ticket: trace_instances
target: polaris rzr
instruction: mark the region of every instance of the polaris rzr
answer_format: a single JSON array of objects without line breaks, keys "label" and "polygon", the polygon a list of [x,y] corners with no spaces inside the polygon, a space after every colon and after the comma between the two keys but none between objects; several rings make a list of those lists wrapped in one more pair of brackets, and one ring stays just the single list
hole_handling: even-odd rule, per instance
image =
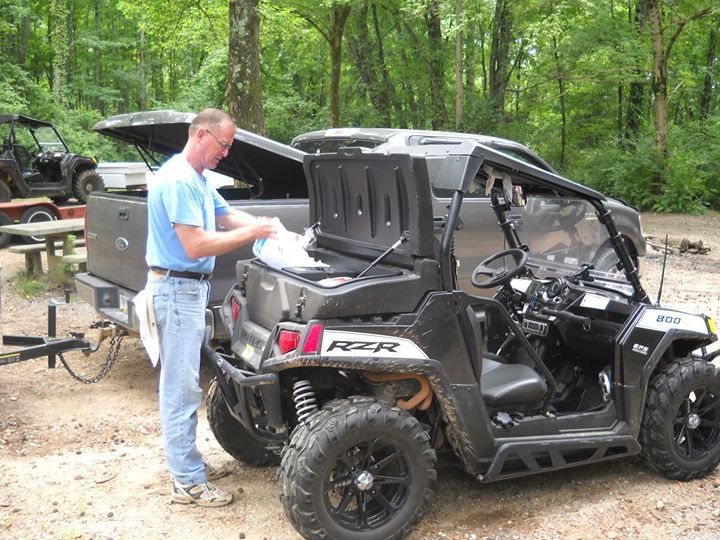
[{"label": "polaris rzr", "polygon": [[[203,349],[219,373],[208,398],[208,418],[219,443],[233,456],[253,466],[279,464],[280,497],[289,520],[305,538],[367,539],[404,537],[421,518],[433,494],[437,453],[451,452],[467,472],[483,483],[641,454],[655,470],[672,479],[691,480],[712,473],[720,460],[720,378],[705,347],[717,340],[711,318],[677,311],[651,302],[600,193],[475,143],[415,148],[342,149],[335,154],[308,155],[304,160],[317,245],[308,251],[317,266],[272,268],[258,260],[237,262],[237,283],[224,301],[223,316],[232,336],[231,354]],[[590,265],[534,258],[532,246],[524,245],[508,213],[532,197],[583,198],[595,208],[599,224],[606,229],[618,259],[618,273],[599,273]],[[508,248],[479,263],[472,277],[478,296],[458,289],[452,235],[462,226],[458,212],[468,189],[482,189],[488,195]],[[434,189],[454,192],[446,216],[432,216],[430,193]]]},{"label": "polaris rzr", "polygon": [[0,141],[2,145],[0,152],[0,202],[7,202],[14,198],[27,198],[49,196],[56,204],[64,203],[73,195],[78,202],[85,203],[90,192],[104,190],[104,181],[96,171],[97,163],[95,159],[72,153],[54,125],[44,121],[17,114],[0,115]]}]

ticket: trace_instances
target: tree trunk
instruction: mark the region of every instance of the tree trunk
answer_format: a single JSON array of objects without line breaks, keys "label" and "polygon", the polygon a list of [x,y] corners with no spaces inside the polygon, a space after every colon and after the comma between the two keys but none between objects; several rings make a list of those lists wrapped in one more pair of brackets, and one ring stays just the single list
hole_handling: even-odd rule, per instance
[{"label": "tree trunk", "polygon": [[261,86],[259,33],[260,17],[257,0],[230,0],[229,13],[229,41],[228,72],[226,92],[229,113],[235,120],[239,128],[265,135],[265,128]]},{"label": "tree trunk", "polygon": [[660,0],[648,0],[648,19],[651,31],[651,38],[653,54],[652,83],[652,90],[654,98],[654,112],[655,126],[654,145],[657,161],[652,180],[652,193],[657,196],[661,195],[664,189],[668,150],[667,143],[668,126],[667,119],[668,110],[667,97],[667,71],[668,59],[663,41],[663,29],[659,4]]},{"label": "tree trunk", "polygon": [[475,66],[475,47],[472,45],[474,40],[472,36],[474,35],[475,25],[468,21],[465,25],[469,25],[469,31],[465,33],[466,38],[464,55],[465,73],[465,89],[464,93],[468,103],[471,103],[475,99],[476,86],[475,75],[476,77]]},{"label": "tree trunk", "polygon": [[74,74],[73,66],[74,60],[74,25],[75,3],[73,0],[66,0],[66,10],[67,15],[66,20],[67,34],[66,32],[67,40],[67,56],[65,72],[66,78],[66,84],[69,85],[73,82]]},{"label": "tree trunk", "polygon": [[[634,146],[639,135],[644,96],[645,84],[643,81],[645,71],[642,66],[636,65],[633,69],[634,80],[631,81],[626,110],[626,117],[624,137],[625,144]],[[646,14],[643,8],[643,0],[637,0],[634,11],[634,15],[629,12],[628,17],[635,30],[638,35],[646,27],[646,22],[645,18]]]},{"label": "tree trunk", "polygon": [[340,100],[339,96],[340,82],[340,77],[342,62],[342,39],[345,25],[352,6],[345,4],[340,5],[334,4],[332,10],[332,19],[330,33],[331,59],[331,79],[330,90],[331,112],[331,119],[332,127],[336,127],[340,126]]},{"label": "tree trunk", "polygon": [[[94,0],[94,27],[96,44],[94,48],[94,80],[95,88],[99,90],[101,83],[101,75],[102,71],[101,56],[101,47],[96,43],[100,41],[102,32],[101,21],[102,17],[102,0]],[[104,101],[96,94],[94,98],[93,97],[94,108],[99,111],[104,115],[105,114]]]},{"label": "tree trunk", "polygon": [[486,55],[486,48],[485,37],[486,35],[485,28],[481,26],[479,30],[480,34],[480,58],[481,62],[482,82],[482,94],[484,99],[486,99],[488,95],[488,71]]},{"label": "tree trunk", "polygon": [[147,101],[146,88],[147,88],[146,81],[146,72],[145,49],[145,31],[144,16],[140,24],[139,57],[139,66],[140,74],[138,103],[140,110],[145,110]]},{"label": "tree trunk", "polygon": [[456,85],[455,106],[455,127],[458,131],[463,121],[464,92],[463,77],[463,43],[462,20],[462,13],[461,0],[456,0],[455,7],[456,41],[455,39],[455,81]]},{"label": "tree trunk", "polygon": [[559,90],[559,102],[561,114],[561,140],[560,163],[560,169],[564,168],[565,162],[566,138],[566,128],[567,124],[566,119],[566,111],[564,95],[565,95],[564,80],[564,76],[559,57],[556,37],[553,35],[554,56],[556,67],[556,71]]},{"label": "tree trunk", "polygon": [[385,102],[388,107],[385,119],[387,128],[391,126],[391,119],[390,115],[389,104],[392,103],[394,109],[399,123],[402,127],[406,122],[403,117],[402,107],[389,74],[385,58],[382,36],[378,19],[376,3],[373,1],[371,6],[373,21],[373,25],[377,46],[378,64],[381,70],[385,96]]},{"label": "tree trunk", "polygon": [[660,195],[664,190],[668,151],[668,98],[667,94],[668,74],[668,65],[674,44],[688,22],[702,17],[708,14],[711,8],[705,8],[686,18],[676,20],[673,26],[668,26],[669,30],[674,31],[665,44],[663,32],[663,24],[661,6],[661,0],[646,0],[648,21],[650,26],[653,55],[652,89],[655,102],[655,131],[654,142],[657,166],[653,174],[652,191],[653,195]]},{"label": "tree trunk", "polygon": [[28,15],[23,15],[20,25],[20,31],[17,55],[17,65],[24,65],[28,48],[30,29],[30,20]]},{"label": "tree trunk", "polygon": [[430,93],[432,112],[432,117],[431,122],[433,130],[438,130],[447,125],[448,119],[444,101],[443,83],[444,75],[444,70],[442,54],[442,44],[441,25],[439,9],[439,0],[429,0],[425,14],[425,18],[428,31],[429,45],[430,49],[429,54],[429,71]]},{"label": "tree trunk", "polygon": [[703,87],[699,102],[700,120],[706,120],[709,116],[712,97],[712,71],[716,53],[717,37],[717,28],[720,23],[720,18],[715,18],[715,24],[711,25],[709,34],[706,61],[706,68]]},{"label": "tree trunk", "polygon": [[67,9],[65,0],[51,0],[49,11],[50,19],[52,26],[50,31],[52,58],[52,86],[53,94],[56,104],[62,106],[64,100],[63,95],[64,84],[66,77],[68,53],[67,26]]},{"label": "tree trunk", "polygon": [[378,74],[380,70],[375,64],[377,45],[371,41],[368,26],[369,7],[368,2],[364,1],[357,10],[356,24],[354,25],[355,33],[347,36],[348,47],[362,81],[366,89],[373,107],[380,117],[385,117],[385,125],[389,127],[389,105],[387,99],[387,94],[384,90]]},{"label": "tree trunk", "polygon": [[505,94],[507,85],[510,42],[512,38],[512,22],[509,5],[512,0],[496,0],[495,12],[493,22],[489,72],[489,97],[495,108],[499,119],[504,122]]}]

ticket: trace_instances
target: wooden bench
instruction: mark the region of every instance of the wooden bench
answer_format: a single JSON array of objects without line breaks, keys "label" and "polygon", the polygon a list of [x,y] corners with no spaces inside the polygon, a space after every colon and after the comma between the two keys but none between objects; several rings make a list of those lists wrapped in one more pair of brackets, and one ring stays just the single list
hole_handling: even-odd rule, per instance
[{"label": "wooden bench", "polygon": [[79,272],[87,272],[87,253],[74,253],[70,254],[61,256],[61,261],[73,264],[77,264]]},{"label": "wooden bench", "polygon": [[[42,261],[41,254],[46,251],[46,245],[42,243],[37,244],[33,244],[10,246],[8,249],[10,253],[25,254],[25,264],[26,274],[30,276],[39,276],[43,274],[42,265]],[[74,247],[81,247],[85,245],[85,239],[76,239],[74,243]],[[58,249],[63,249],[63,242],[57,242],[53,245]],[[81,268],[86,265],[86,255],[83,254],[84,259]]]}]

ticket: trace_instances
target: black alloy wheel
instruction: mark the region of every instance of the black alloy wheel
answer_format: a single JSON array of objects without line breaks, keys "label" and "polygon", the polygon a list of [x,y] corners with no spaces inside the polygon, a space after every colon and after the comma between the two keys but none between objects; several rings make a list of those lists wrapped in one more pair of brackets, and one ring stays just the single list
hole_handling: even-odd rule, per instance
[{"label": "black alloy wheel", "polygon": [[689,460],[699,460],[708,455],[713,449],[720,431],[720,395],[716,394],[706,385],[693,390],[682,403],[676,414],[673,436],[679,454]]},{"label": "black alloy wheel", "polygon": [[372,440],[353,445],[336,456],[336,462],[325,481],[323,489],[325,506],[330,510],[330,515],[341,527],[357,531],[377,528],[392,519],[408,497],[408,489],[410,482],[410,466],[401,447],[391,441],[377,437]]},{"label": "black alloy wheel", "polygon": [[720,377],[715,366],[702,360],[686,358],[672,363],[654,377],[650,387],[641,432],[641,440],[644,455],[653,468],[672,479],[687,480],[703,477],[712,472],[720,461]]},{"label": "black alloy wheel", "polygon": [[293,432],[290,445],[285,448],[279,473],[281,496],[287,517],[305,538],[369,539],[404,538],[422,516],[430,500],[435,479],[435,453],[430,447],[429,437],[417,420],[405,411],[386,403],[369,398],[356,397],[337,401],[317,412]]}]

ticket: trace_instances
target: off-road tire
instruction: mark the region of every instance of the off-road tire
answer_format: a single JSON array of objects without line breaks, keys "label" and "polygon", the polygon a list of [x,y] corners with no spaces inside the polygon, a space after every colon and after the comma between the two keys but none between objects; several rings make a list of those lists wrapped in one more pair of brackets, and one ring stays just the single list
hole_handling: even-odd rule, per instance
[{"label": "off-road tire", "polygon": [[93,169],[86,169],[77,172],[74,177],[72,187],[73,194],[78,201],[85,204],[90,193],[94,191],[104,191],[105,187],[103,178]]},{"label": "off-road tire", "polygon": [[[345,400],[335,400],[314,413],[294,430],[289,444],[283,450],[281,465],[278,472],[281,499],[286,516],[303,537],[315,539],[370,540],[404,538],[421,518],[430,502],[436,477],[436,455],[430,444],[430,439],[417,420],[404,410],[373,398],[352,397]],[[373,484],[369,489],[359,490],[357,468],[376,475],[382,470],[386,482],[374,484],[378,478],[372,478]],[[365,501],[366,527],[358,526],[358,501],[361,497]],[[343,499],[347,501],[340,513],[332,511],[341,507]],[[388,511],[387,501],[392,503],[392,509]],[[330,481],[335,483],[334,490],[329,486]],[[355,459],[355,467],[349,465]],[[397,482],[387,481],[396,478]]]},{"label": "off-road tire", "polygon": [[3,180],[2,174],[0,176],[0,203],[9,202],[11,201],[13,196],[11,188]]},{"label": "off-road tire", "polygon": [[[9,243],[13,235],[9,233],[0,233],[0,249],[6,247]],[[0,226],[11,225],[12,221],[8,215],[4,212],[0,211]]]},{"label": "off-road tire", "polygon": [[253,439],[249,436],[244,426],[229,412],[223,395],[216,379],[210,385],[206,401],[208,421],[212,431],[221,447],[234,458],[252,467],[262,467],[277,466],[280,462],[279,455]]},{"label": "off-road tire", "polygon": [[686,358],[672,362],[655,375],[650,383],[640,434],[643,456],[652,468],[669,478],[677,480],[690,480],[703,477],[712,472],[720,461],[720,375],[714,365],[700,359]]},{"label": "off-road tire", "polygon": [[67,195],[57,195],[59,196],[54,196],[50,197],[53,203],[59,205],[63,204],[69,200],[71,196]]},{"label": "off-road tire", "polygon": [[[41,205],[37,205],[29,208],[23,212],[20,219],[20,223],[31,223],[53,221],[57,219],[57,217],[54,212],[45,206]],[[41,243],[45,241],[45,235],[39,235],[37,236],[22,236],[23,241],[30,244]]]},{"label": "off-road tire", "polygon": [[[600,247],[597,252],[593,261],[594,269],[600,271],[612,274],[617,274],[624,275],[624,272],[618,269],[617,265],[619,261],[618,256],[612,248],[606,245],[607,246]],[[631,258],[635,267],[638,268],[638,260],[636,256],[631,255]],[[631,242],[626,238],[623,240],[628,243]]]}]

